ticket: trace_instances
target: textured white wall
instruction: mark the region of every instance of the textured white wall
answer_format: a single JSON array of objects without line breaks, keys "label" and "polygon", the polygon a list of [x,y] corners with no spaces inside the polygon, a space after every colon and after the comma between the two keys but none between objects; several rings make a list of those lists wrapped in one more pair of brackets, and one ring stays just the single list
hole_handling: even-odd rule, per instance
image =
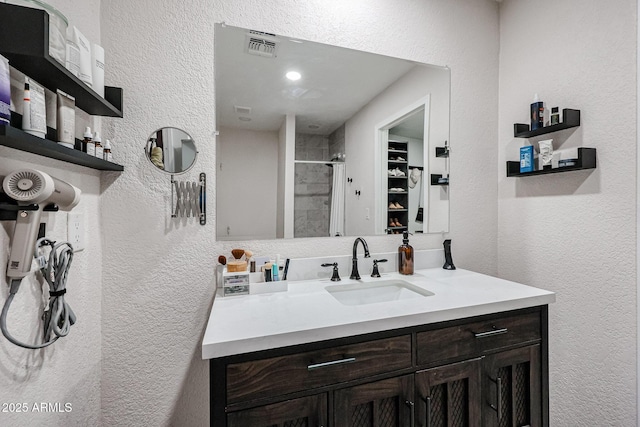
[{"label": "textured white wall", "polygon": [[[75,254],[65,296],[78,318],[69,335],[45,350],[34,351],[18,348],[0,336],[0,403],[28,403],[28,413],[14,413],[0,412],[0,426],[75,426],[98,425],[100,421],[101,331],[102,253],[100,181],[100,173],[94,170],[6,148],[0,146],[0,176],[23,167],[38,169],[64,180],[80,188],[83,194],[80,203],[73,211],[84,214],[84,225],[87,232],[86,249]],[[9,313],[8,326],[13,336],[26,342],[41,341],[39,317],[41,313],[42,289],[33,273],[24,280]],[[100,43],[100,0],[93,0],[79,3],[67,0],[48,0],[60,10],[94,42]],[[10,237],[13,232],[13,223],[2,221],[0,227],[0,302],[4,304],[8,294],[5,272]],[[67,212],[43,214],[47,224],[47,236],[57,241],[67,240]],[[71,413],[33,413],[33,403],[49,403],[71,404]],[[99,125],[100,119],[95,119],[95,123],[85,114],[79,112],[76,119],[92,126]]]},{"label": "textured white wall", "polygon": [[[500,276],[557,292],[557,303],[550,306],[550,383],[551,425],[563,426],[594,425],[636,426],[636,292],[635,237],[636,223],[636,0],[618,0],[610,2],[569,0],[561,2],[547,0],[532,2],[504,0],[500,12],[499,194],[499,223],[498,246]],[[530,105],[535,91],[548,106],[581,109],[581,128],[551,135],[563,149],[578,146],[597,147],[597,170],[521,178],[505,178],[505,160],[518,160],[518,148],[526,141],[513,138],[513,122],[527,123]]]},{"label": "textured white wall", "polygon": [[[257,254],[280,254],[291,257],[349,254],[353,238],[294,239],[244,242],[215,242],[214,190],[209,186],[209,220],[205,228],[186,221],[169,221],[169,177],[161,175],[144,160],[142,147],[149,133],[161,126],[182,127],[195,138],[199,151],[198,165],[187,175],[193,179],[200,170],[206,172],[211,183],[215,180],[213,52],[214,22],[271,31],[280,34],[429,63],[444,64],[452,67],[451,140],[460,149],[451,163],[456,182],[451,189],[451,226],[455,261],[460,266],[487,273],[496,273],[496,162],[497,116],[481,112],[497,111],[498,5],[492,0],[367,1],[317,0],[302,2],[291,0],[268,1],[195,0],[188,3],[115,0],[101,3],[104,46],[110,57],[106,77],[125,89],[124,119],[109,122],[109,131],[114,133],[114,157],[125,165],[126,171],[109,185],[103,184],[102,208],[105,239],[103,310],[103,371],[102,394],[104,425],[205,425],[208,419],[208,363],[199,360],[201,338],[214,292],[213,266],[218,255],[238,246],[251,249]],[[397,237],[379,236],[367,239],[373,252],[394,251],[401,242]],[[442,236],[413,236],[412,243],[416,249],[441,247]]]},{"label": "textured white wall", "polygon": [[211,183],[216,185],[217,198],[216,223],[217,228],[216,232],[220,240],[276,239],[278,170],[272,166],[278,164],[279,146],[278,131],[256,131],[237,128],[220,128],[217,140],[217,179]]}]

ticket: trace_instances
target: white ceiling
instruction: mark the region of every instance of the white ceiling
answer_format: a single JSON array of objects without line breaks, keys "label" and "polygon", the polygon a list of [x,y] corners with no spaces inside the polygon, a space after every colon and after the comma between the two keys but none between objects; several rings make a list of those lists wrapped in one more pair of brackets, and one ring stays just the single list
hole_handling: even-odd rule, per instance
[{"label": "white ceiling", "polygon": [[[261,57],[246,52],[248,30],[216,23],[215,34],[216,104],[217,126],[238,127],[255,130],[278,131],[286,114],[296,114],[296,131],[328,135],[387,87],[419,63],[306,41],[294,41],[282,36],[275,36],[277,47],[276,57]],[[297,82],[288,81],[284,74],[293,69],[303,75]],[[236,113],[234,106],[251,107],[251,114]],[[252,121],[240,121],[239,116],[249,117]],[[318,129],[309,129],[308,125],[317,125]]]}]

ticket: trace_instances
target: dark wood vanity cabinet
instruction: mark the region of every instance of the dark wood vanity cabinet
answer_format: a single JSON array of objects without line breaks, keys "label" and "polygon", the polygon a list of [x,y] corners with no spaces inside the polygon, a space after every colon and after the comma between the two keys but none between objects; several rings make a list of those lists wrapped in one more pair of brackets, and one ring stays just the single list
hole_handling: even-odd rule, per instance
[{"label": "dark wood vanity cabinet", "polygon": [[[327,397],[326,393],[288,400],[281,402],[238,411],[229,413],[227,417],[227,426],[232,427],[271,427],[275,426],[279,427],[328,426]],[[211,425],[218,425],[212,418]]]},{"label": "dark wood vanity cabinet", "polygon": [[330,427],[473,427],[477,426],[516,427],[548,427],[548,379],[547,306],[536,307],[396,330],[215,359],[210,360],[211,408],[211,425],[218,427]]}]

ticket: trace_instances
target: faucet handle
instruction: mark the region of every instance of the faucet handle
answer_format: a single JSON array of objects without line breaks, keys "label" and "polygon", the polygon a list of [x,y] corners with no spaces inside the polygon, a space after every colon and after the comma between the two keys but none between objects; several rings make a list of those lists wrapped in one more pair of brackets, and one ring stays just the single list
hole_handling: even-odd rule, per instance
[{"label": "faucet handle", "polygon": [[334,263],[324,263],[320,265],[323,267],[328,267],[332,266],[333,270],[332,274],[331,281],[340,281],[341,279],[339,276],[338,267],[338,263],[336,262]]},{"label": "faucet handle", "polygon": [[383,263],[389,261],[386,259],[380,259],[378,260],[373,260],[373,270],[371,276],[372,277],[378,278],[381,277],[379,271],[378,267],[378,263]]}]

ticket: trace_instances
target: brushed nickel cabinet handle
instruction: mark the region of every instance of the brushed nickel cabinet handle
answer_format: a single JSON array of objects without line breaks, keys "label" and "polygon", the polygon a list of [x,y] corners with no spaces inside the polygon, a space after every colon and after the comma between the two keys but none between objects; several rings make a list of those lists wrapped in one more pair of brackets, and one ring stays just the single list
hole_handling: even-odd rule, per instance
[{"label": "brushed nickel cabinet handle", "polygon": [[322,368],[341,364],[352,363],[356,361],[356,357],[348,357],[350,358],[346,358],[338,360],[319,363],[315,364],[312,364],[307,366],[308,371],[310,371]]},{"label": "brushed nickel cabinet handle", "polygon": [[498,335],[505,334],[509,331],[507,330],[509,329],[505,328],[498,329],[494,326],[492,330],[484,332],[474,332],[475,339],[476,338],[483,338]]}]

